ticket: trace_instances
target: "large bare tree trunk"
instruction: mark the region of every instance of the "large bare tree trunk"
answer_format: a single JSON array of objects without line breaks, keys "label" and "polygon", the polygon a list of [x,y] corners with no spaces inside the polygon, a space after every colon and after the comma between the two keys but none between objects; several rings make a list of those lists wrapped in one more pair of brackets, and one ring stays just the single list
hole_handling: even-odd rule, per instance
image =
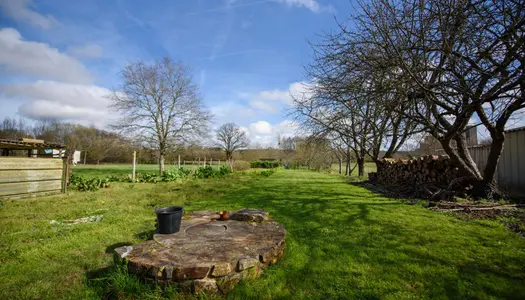
[{"label": "large bare tree trunk", "polygon": [[350,176],[351,170],[351,160],[350,151],[350,147],[347,147],[346,158],[346,167],[345,174],[346,176]]},{"label": "large bare tree trunk", "polygon": [[364,156],[361,156],[357,158],[358,172],[358,176],[364,176],[364,170],[365,160]]},{"label": "large bare tree trunk", "polygon": [[159,174],[161,174],[162,175],[165,171],[165,159],[164,154],[165,153],[161,152],[159,154]]},{"label": "large bare tree trunk", "polygon": [[504,148],[505,135],[502,131],[501,134],[498,134],[493,137],[492,142],[487,161],[487,163],[483,172],[483,177],[485,181],[490,182],[494,182],[495,175],[497,166],[502,152]]}]

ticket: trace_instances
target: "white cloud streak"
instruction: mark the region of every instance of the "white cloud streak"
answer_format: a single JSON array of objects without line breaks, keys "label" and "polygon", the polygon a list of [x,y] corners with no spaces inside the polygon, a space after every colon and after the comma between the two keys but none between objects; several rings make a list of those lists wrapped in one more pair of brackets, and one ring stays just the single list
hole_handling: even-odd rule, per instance
[{"label": "white cloud streak", "polygon": [[67,52],[76,57],[82,58],[80,57],[94,58],[102,56],[102,47],[96,44],[83,44],[85,45],[81,45],[69,46]]},{"label": "white cloud streak", "polygon": [[50,79],[78,83],[87,83],[92,82],[93,78],[89,71],[82,64],[72,57],[62,53],[46,44],[37,42],[25,41],[17,30],[12,28],[4,28],[0,30],[0,68],[5,68],[7,71],[23,75],[36,77],[40,79]]},{"label": "white cloud streak", "polygon": [[3,10],[4,14],[15,20],[24,22],[28,22],[32,24],[40,27],[43,29],[49,29],[54,26],[60,24],[53,16],[49,15],[43,15],[38,13],[31,9],[32,0],[0,0],[0,7]]}]

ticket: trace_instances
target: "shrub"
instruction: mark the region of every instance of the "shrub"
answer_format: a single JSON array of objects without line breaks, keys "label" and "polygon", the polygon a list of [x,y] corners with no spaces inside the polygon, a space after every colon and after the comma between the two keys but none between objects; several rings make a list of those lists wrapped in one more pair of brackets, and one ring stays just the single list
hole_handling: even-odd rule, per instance
[{"label": "shrub", "polygon": [[218,170],[219,175],[223,176],[229,174],[231,171],[230,167],[227,166],[227,165],[223,165],[219,168],[219,172]]},{"label": "shrub", "polygon": [[95,191],[99,189],[100,188],[104,187],[109,183],[109,179],[102,179],[98,178],[86,179],[81,176],[73,174],[72,173],[69,179],[69,184],[68,184],[71,189],[81,191]]},{"label": "shrub", "polygon": [[190,173],[191,175],[191,170],[187,169],[185,169],[181,167],[181,168],[171,171],[169,170],[164,172],[161,176],[161,181],[165,182],[174,181],[178,179],[182,179],[186,178]]},{"label": "shrub", "polygon": [[246,161],[242,161],[240,160],[238,161],[233,161],[232,166],[234,171],[242,171],[250,169],[250,163]]},{"label": "shrub", "polygon": [[282,164],[278,161],[254,161],[250,163],[252,169],[253,168],[265,168],[267,169],[280,167],[281,165]]},{"label": "shrub", "polygon": [[275,173],[275,171],[273,170],[263,170],[265,171],[261,171],[260,174],[261,176],[268,177]]},{"label": "shrub", "polygon": [[212,169],[214,168],[211,166],[203,166],[205,167],[200,167],[193,173],[194,178],[204,179],[207,178],[211,178],[216,176],[216,171]]},{"label": "shrub", "polygon": [[158,181],[158,177],[157,174],[151,173],[137,173],[136,176],[136,182],[155,183],[159,182]]}]

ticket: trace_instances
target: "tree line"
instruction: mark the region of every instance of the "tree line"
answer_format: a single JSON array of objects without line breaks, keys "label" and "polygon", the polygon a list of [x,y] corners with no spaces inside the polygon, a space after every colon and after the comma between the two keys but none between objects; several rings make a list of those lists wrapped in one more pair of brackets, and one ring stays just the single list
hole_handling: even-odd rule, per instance
[{"label": "tree line", "polygon": [[[360,175],[364,172],[363,159],[368,154],[374,161],[379,159],[380,149],[385,149],[384,157],[390,157],[415,135],[422,133],[436,139],[445,151],[460,168],[466,181],[474,186],[474,194],[486,197],[498,192],[494,184],[494,176],[505,139],[505,128],[525,105],[525,5],[524,1],[426,0],[374,0],[358,2],[358,8],[348,24],[339,23],[336,31],[325,34],[320,42],[311,44],[315,58],[304,68],[310,79],[308,94],[295,96],[292,114],[305,130],[316,137],[335,142],[353,153],[357,160]],[[489,132],[491,140],[489,158],[485,167],[480,170],[469,153],[464,132],[471,126],[477,126]]]}]

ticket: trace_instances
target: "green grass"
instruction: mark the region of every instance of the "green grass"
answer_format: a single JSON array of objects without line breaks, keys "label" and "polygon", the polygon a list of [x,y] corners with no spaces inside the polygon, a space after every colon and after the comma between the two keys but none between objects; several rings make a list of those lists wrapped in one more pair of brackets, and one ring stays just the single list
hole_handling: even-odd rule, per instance
[{"label": "green grass", "polygon": [[[263,208],[287,228],[287,247],[284,257],[275,265],[266,270],[261,278],[241,284],[227,296],[232,298],[329,299],[345,298],[350,299],[468,299],[525,298],[525,239],[507,230],[497,221],[468,221],[382,197],[363,188],[346,183],[338,176],[303,170],[280,170],[269,177],[257,176],[251,171],[231,175],[227,179],[191,180],[176,183],[138,184],[112,183],[111,188],[97,191],[14,201],[1,201],[0,213],[0,299],[31,298],[95,299],[108,296],[139,299],[169,297],[182,297],[173,288],[164,289],[143,283],[114,267],[108,271],[103,269],[112,265],[111,252],[114,246],[146,240],[154,227],[154,207],[172,204],[183,205],[187,211],[209,209],[235,209],[246,207]],[[48,224],[52,220],[72,219],[101,213],[105,217],[100,223],[59,226]]]},{"label": "green grass", "polygon": [[[132,173],[132,164],[112,164],[90,165],[82,165],[80,164],[75,166],[71,166],[72,171],[76,174],[87,178],[98,177],[106,177],[110,175],[119,175],[117,176],[127,175]],[[136,172],[141,173],[158,173],[158,165],[154,164],[136,164]],[[181,165],[182,167],[190,169],[195,169],[199,167],[198,165]],[[164,167],[168,170],[176,169],[179,167],[176,165],[167,165]],[[216,162],[212,167],[217,167]]]},{"label": "green grass", "polygon": [[[368,173],[372,172],[376,172],[376,166],[374,162],[365,162],[365,175],[366,177]],[[331,169],[330,169],[332,173],[338,173],[339,169],[339,164],[332,164]],[[351,176],[357,176],[358,174],[358,172],[357,167],[352,171]],[[342,172],[344,175],[345,169],[345,164],[343,164],[342,168]],[[354,161],[351,165],[351,168],[354,167],[355,163]]]}]

